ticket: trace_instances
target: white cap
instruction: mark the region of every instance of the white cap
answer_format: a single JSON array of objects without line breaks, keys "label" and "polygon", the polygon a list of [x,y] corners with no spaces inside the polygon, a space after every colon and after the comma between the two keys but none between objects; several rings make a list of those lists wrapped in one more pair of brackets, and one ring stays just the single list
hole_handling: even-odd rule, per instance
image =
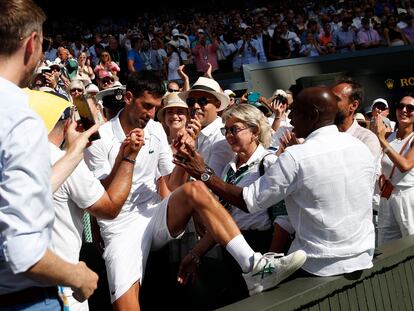
[{"label": "white cap", "polygon": [[230,98],[230,96],[234,96],[235,98],[236,94],[232,91],[233,90],[227,89],[223,91],[225,92],[224,93],[228,95]]},{"label": "white cap", "polygon": [[99,92],[99,88],[94,84],[93,83],[89,84],[86,88],[86,92],[89,93],[94,93],[94,92],[98,93]]},{"label": "white cap", "polygon": [[42,73],[43,70],[50,70],[50,67],[48,66],[43,65],[39,67],[38,68],[36,71],[37,75],[38,74]]},{"label": "white cap", "polygon": [[357,113],[354,115],[354,119],[358,121],[365,121],[365,118],[363,114],[361,113]]},{"label": "white cap", "polygon": [[177,29],[173,29],[171,33],[174,37],[175,36],[179,35],[179,30]]}]

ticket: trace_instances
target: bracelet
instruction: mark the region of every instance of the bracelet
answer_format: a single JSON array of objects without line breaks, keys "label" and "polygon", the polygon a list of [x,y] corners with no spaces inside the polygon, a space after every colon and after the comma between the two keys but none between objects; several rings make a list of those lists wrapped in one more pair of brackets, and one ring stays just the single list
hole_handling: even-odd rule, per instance
[{"label": "bracelet", "polygon": [[195,252],[192,248],[189,252],[189,253],[191,256],[193,261],[198,265],[201,263],[201,259],[200,258]]},{"label": "bracelet", "polygon": [[123,157],[122,160],[125,161],[126,161],[134,165],[135,165],[136,161],[136,160],[131,159],[127,157]]},{"label": "bracelet", "polygon": [[273,119],[277,120],[282,118],[281,117],[276,117]]}]

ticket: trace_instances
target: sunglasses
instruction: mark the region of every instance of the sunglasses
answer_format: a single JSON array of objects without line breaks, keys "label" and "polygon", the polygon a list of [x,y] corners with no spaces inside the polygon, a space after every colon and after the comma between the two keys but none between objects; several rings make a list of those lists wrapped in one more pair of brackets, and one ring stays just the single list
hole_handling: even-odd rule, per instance
[{"label": "sunglasses", "polygon": [[168,90],[167,88],[168,92],[172,93],[173,92],[179,92],[179,90],[173,89],[168,88]]},{"label": "sunglasses", "polygon": [[111,78],[103,78],[102,81],[103,85],[104,84],[112,83],[113,82]]},{"label": "sunglasses", "polygon": [[78,88],[74,88],[69,91],[71,92],[76,92],[83,93],[83,89]]},{"label": "sunglasses", "polygon": [[396,109],[399,110],[403,110],[405,108],[408,113],[410,113],[414,112],[414,105],[410,104],[406,104],[401,102],[396,105]]},{"label": "sunglasses", "polygon": [[251,126],[250,126],[243,128],[239,128],[235,125],[228,128],[226,127],[221,128],[220,130],[223,136],[225,136],[230,133],[232,136],[236,136],[237,134],[238,133],[244,130],[251,128]]},{"label": "sunglasses", "polygon": [[186,102],[190,109],[194,107],[196,103],[198,103],[200,107],[204,107],[209,103],[209,99],[205,97],[193,98],[195,97],[188,97],[186,101]]}]

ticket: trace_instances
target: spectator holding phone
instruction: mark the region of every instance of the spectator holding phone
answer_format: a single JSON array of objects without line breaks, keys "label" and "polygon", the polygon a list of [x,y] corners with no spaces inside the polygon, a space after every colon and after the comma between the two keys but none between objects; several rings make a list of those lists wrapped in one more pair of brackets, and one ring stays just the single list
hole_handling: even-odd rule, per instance
[{"label": "spectator holding phone", "polygon": [[[402,97],[396,107],[396,115],[398,127],[396,131],[392,133],[388,132],[382,120],[381,115],[376,115],[373,130],[377,136],[383,149],[383,156],[381,161],[382,169],[382,174],[379,185],[381,192],[381,197],[378,218],[378,241],[379,245],[383,244],[389,241],[414,234],[414,216],[413,212],[414,196],[414,118],[414,97],[410,95]],[[384,192],[387,183],[390,188],[388,194]]]},{"label": "spectator holding phone", "polygon": [[200,122],[202,127],[201,131],[197,138],[197,142],[198,150],[202,155],[206,163],[219,175],[224,167],[230,160],[233,156],[233,154],[220,130],[223,125],[222,118],[217,114],[229,105],[229,97],[221,89],[219,85],[215,80],[204,77],[200,77],[187,92],[179,92],[179,95],[187,104],[190,110],[190,114],[196,116]]}]

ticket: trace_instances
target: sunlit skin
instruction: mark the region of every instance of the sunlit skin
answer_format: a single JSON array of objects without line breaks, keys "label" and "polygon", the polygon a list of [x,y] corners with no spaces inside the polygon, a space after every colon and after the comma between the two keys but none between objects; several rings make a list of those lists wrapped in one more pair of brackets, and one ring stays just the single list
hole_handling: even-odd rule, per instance
[{"label": "sunlit skin", "polygon": [[[396,109],[396,117],[399,124],[404,125],[402,124],[409,125],[414,123],[414,112],[410,112],[405,108],[403,109]],[[401,98],[400,102],[406,105],[410,105],[414,106],[414,98],[409,96],[408,96]]]},{"label": "sunlit skin", "polygon": [[225,136],[226,139],[233,152],[237,153],[238,157],[237,166],[247,162],[248,160],[257,148],[258,144],[257,139],[257,133],[256,135],[257,128],[253,127],[250,127],[244,123],[233,117],[226,120],[225,128],[230,128],[234,126],[238,129],[243,129],[233,136],[229,131]]},{"label": "sunlit skin", "polygon": [[137,128],[143,129],[149,121],[149,120],[154,118],[156,109],[158,107],[161,105],[161,97],[158,98],[149,93],[145,90],[142,96],[137,98],[136,99],[130,91],[126,91],[125,100],[126,104],[125,108],[121,113],[121,124],[124,130],[124,132],[129,133],[132,129]]},{"label": "sunlit skin", "polygon": [[217,111],[220,104],[219,100],[213,95],[209,93],[201,91],[193,91],[187,96],[189,97],[198,98],[202,97],[206,97],[209,101],[209,102],[206,106],[202,107],[197,103],[195,104],[193,109],[195,109],[196,113],[197,116],[203,128],[213,122],[217,117]]},{"label": "sunlit skin", "polygon": [[188,121],[188,109],[180,107],[172,107],[170,108],[166,108],[165,111],[165,118],[164,118],[166,126],[168,127],[170,131],[170,135],[175,136],[172,132],[177,133],[182,130],[184,130]]},{"label": "sunlit skin", "polygon": [[378,115],[380,115],[384,117],[387,117],[389,113],[389,109],[384,109],[386,110],[379,109],[380,105],[381,104],[375,104],[372,109],[372,116],[375,117]]}]

